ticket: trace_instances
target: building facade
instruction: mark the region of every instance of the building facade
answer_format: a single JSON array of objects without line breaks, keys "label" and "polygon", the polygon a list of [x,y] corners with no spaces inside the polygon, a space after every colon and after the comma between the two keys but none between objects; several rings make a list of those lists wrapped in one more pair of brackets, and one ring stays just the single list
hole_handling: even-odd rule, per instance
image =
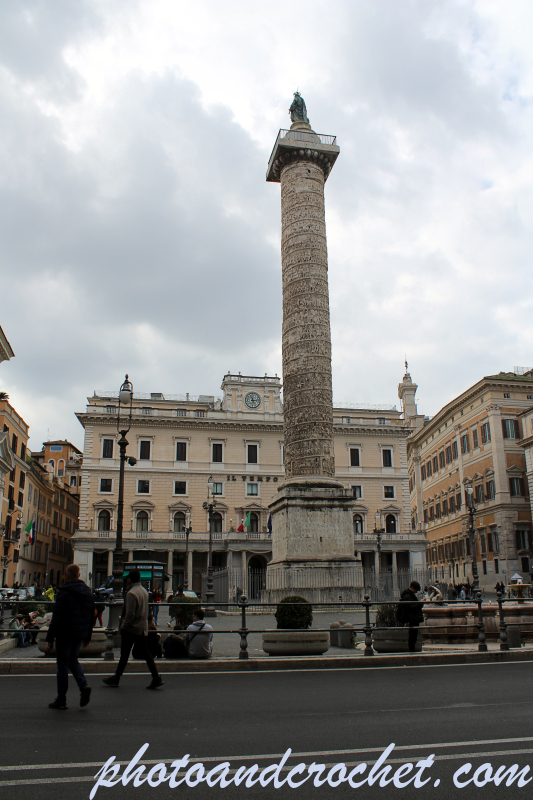
[{"label": "building facade", "polygon": [[7,400],[0,400],[0,427],[4,435],[4,462],[7,463],[7,446],[9,446],[9,458],[12,467],[9,472],[4,473],[3,486],[1,497],[0,525],[2,554],[1,571],[1,586],[11,586],[17,575],[20,550],[20,535],[24,503],[27,467],[26,452],[29,435],[29,426]]},{"label": "building facade", "polygon": [[[123,535],[125,558],[165,563],[165,590],[175,589],[188,573],[190,586],[199,592],[206,569],[210,525],[215,569],[227,568],[232,580],[246,589],[250,574],[262,574],[271,558],[271,537],[268,530],[269,506],[284,478],[283,417],[279,377],[252,377],[226,374],[222,383],[222,397],[204,396],[134,395],[128,454],[138,459],[135,467],[126,466]],[[395,407],[365,408],[334,408],[334,440],[336,476],[353,494],[354,553],[366,571],[424,569],[425,541],[416,530],[411,533],[406,442],[409,432]],[[74,535],[75,559],[82,569],[82,577],[95,587],[111,574],[118,499],[117,393],[96,392],[88,401],[87,410],[77,415],[86,432],[81,474],[79,531]],[[216,503],[210,522],[204,504],[214,496]],[[241,532],[237,529],[250,514],[249,525]]]},{"label": "building facade", "polygon": [[411,529],[424,533],[427,539],[427,562],[431,580],[449,583],[472,580],[472,554],[468,530],[468,500],[471,495],[475,507],[476,543],[475,555],[481,587],[491,590],[500,579],[506,584],[516,571],[530,582],[531,510],[523,438],[524,414],[533,402],[533,374],[502,373],[485,377],[445,406],[431,420],[420,418],[411,402],[412,432],[408,442],[409,487],[411,502]]}]

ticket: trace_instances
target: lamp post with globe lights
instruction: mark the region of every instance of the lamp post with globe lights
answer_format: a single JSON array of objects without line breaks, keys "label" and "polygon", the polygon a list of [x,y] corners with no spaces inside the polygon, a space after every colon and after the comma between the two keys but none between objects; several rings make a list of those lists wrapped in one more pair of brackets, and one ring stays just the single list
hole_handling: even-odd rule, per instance
[{"label": "lamp post with globe lights", "polygon": [[[213,575],[212,560],[212,518],[213,510],[216,506],[216,501],[214,495],[214,480],[211,475],[208,480],[208,501],[203,503],[203,508],[208,511],[209,540],[208,541],[208,558],[207,581],[205,616],[210,617],[215,617],[217,616],[214,604]],[[211,500],[209,497],[209,489],[211,489]]]},{"label": "lamp post with globe lights", "polygon": [[[126,451],[128,444],[126,436],[131,427],[132,417],[133,387],[126,373],[125,380],[119,389],[117,419],[117,431],[120,436],[118,442],[120,458],[116,537],[115,547],[113,553],[113,578],[112,587],[113,593],[110,599],[109,618],[108,629],[117,630],[119,626],[119,620],[124,600],[123,595],[123,547],[122,542],[123,526],[125,465],[127,460],[130,466],[134,466],[138,461],[133,457],[127,458]],[[106,660],[112,660],[114,653],[107,651]],[[124,413],[121,420],[121,409]]]}]

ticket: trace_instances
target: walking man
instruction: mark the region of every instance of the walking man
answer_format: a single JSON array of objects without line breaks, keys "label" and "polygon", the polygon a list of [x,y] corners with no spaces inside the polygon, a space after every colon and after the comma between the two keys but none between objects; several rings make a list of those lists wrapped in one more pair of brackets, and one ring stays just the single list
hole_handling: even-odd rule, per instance
[{"label": "walking man", "polygon": [[48,705],[50,709],[67,710],[66,698],[68,687],[68,671],[72,673],[80,690],[80,706],[85,706],[90,702],[91,689],[88,685],[82,668],[77,658],[83,643],[86,647],[91,639],[95,617],[94,610],[94,601],[92,593],[85,583],[80,579],[80,571],[78,565],[72,564],[66,568],[66,582],[58,591],[53,610],[53,614],[46,638],[46,653],[49,654],[55,641],[57,668],[57,699]]},{"label": "walking man", "polygon": [[135,569],[129,573],[130,588],[125,597],[123,617],[120,629],[121,641],[121,653],[119,662],[114,676],[102,680],[107,687],[118,688],[120,680],[128,662],[130,653],[135,644],[140,656],[145,659],[152,676],[152,683],[145,688],[154,690],[163,685],[163,681],[159,674],[152,655],[148,649],[148,593],[142,586],[140,582],[141,578],[139,570]]}]

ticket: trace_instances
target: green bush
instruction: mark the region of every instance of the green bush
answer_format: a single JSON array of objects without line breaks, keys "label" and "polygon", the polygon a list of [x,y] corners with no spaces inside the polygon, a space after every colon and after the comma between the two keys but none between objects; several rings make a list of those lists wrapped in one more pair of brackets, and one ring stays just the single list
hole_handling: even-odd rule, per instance
[{"label": "green bush", "polygon": [[311,626],[313,618],[311,604],[304,598],[297,596],[289,596],[282,599],[278,605],[275,615],[278,629],[305,629]]},{"label": "green bush", "polygon": [[375,628],[402,627],[396,618],[397,604],[391,604],[389,605],[379,605],[377,608]]},{"label": "green bush", "polygon": [[184,630],[193,622],[193,611],[197,608],[201,607],[201,601],[191,597],[181,596],[178,601],[176,598],[172,603],[169,604],[169,615],[171,619],[175,618],[179,630]]}]

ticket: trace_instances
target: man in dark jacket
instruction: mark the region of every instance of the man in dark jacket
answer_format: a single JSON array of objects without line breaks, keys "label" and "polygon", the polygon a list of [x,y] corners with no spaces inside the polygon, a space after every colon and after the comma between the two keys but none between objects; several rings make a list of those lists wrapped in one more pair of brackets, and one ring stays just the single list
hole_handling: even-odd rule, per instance
[{"label": "man in dark jacket", "polygon": [[88,685],[78,658],[82,644],[89,645],[95,620],[94,599],[91,591],[81,579],[78,565],[72,564],[66,568],[66,582],[58,591],[55,602],[52,619],[46,637],[46,653],[50,652],[55,641],[57,668],[57,682],[58,692],[56,700],[48,705],[50,709],[67,710],[66,697],[68,686],[68,671],[72,673],[80,689],[80,706],[85,706],[89,703],[91,690]]},{"label": "man in dark jacket", "polygon": [[397,611],[397,619],[401,624],[409,626],[408,643],[409,651],[415,652],[418,633],[418,626],[424,619],[422,611],[423,603],[419,601],[416,593],[420,591],[420,584],[416,581],[412,581],[408,589],[403,591]]}]

